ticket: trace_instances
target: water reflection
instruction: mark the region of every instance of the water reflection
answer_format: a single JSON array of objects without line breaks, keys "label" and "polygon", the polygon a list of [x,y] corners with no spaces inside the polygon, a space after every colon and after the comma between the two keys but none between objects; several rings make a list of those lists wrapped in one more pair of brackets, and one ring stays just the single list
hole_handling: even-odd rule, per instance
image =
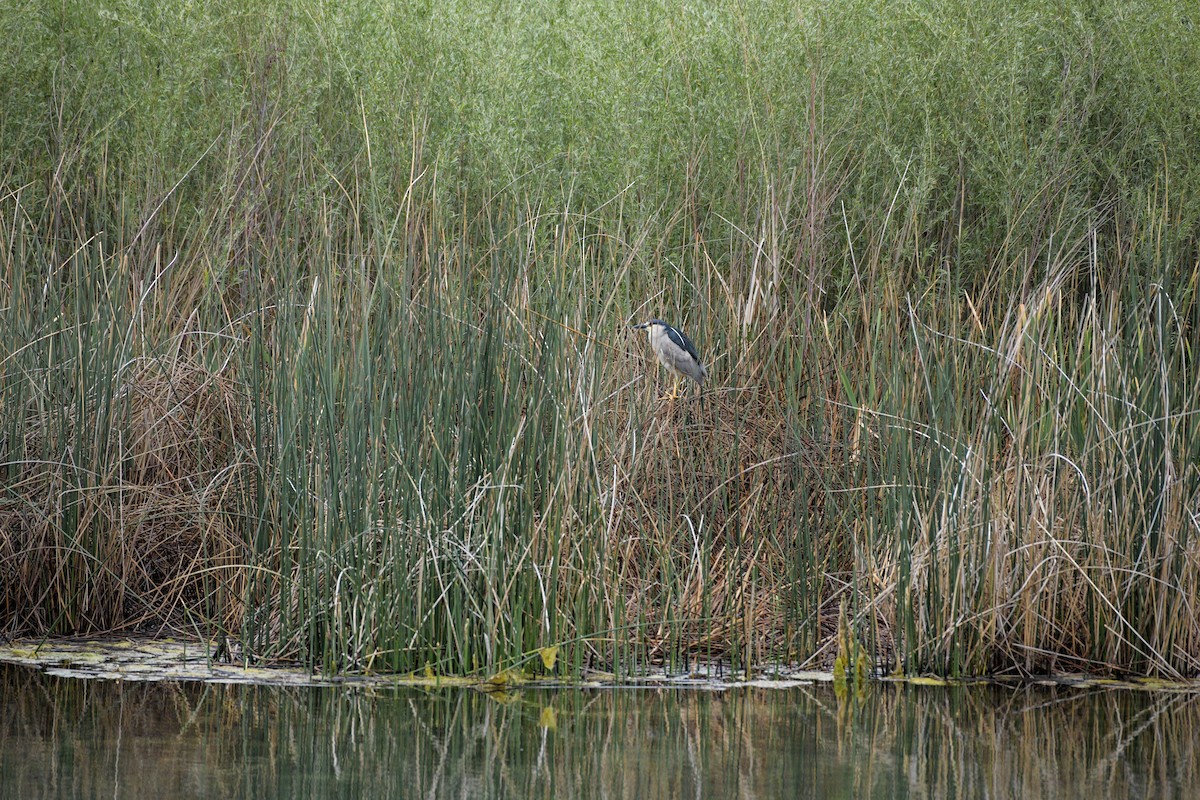
[{"label": "water reflection", "polygon": [[267,798],[526,797],[562,798],[892,797],[1189,797],[1200,772],[1200,705],[1195,694],[1071,689],[1043,686],[946,688],[882,685],[858,700],[840,702],[828,685],[782,691],[754,689],[719,692],[676,689],[527,691],[501,697],[464,690],[392,691],[90,681],[52,677],[24,668],[0,666],[0,798],[169,797]]}]

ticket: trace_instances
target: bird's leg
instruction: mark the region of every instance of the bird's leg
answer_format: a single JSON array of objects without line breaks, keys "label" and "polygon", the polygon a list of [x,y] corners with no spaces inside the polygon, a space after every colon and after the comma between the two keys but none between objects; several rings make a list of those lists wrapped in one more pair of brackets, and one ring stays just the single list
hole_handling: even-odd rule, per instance
[{"label": "bird's leg", "polygon": [[664,395],[662,399],[671,401],[679,399],[681,396],[679,389],[679,380],[678,376],[673,376],[672,381],[672,388],[670,392]]}]

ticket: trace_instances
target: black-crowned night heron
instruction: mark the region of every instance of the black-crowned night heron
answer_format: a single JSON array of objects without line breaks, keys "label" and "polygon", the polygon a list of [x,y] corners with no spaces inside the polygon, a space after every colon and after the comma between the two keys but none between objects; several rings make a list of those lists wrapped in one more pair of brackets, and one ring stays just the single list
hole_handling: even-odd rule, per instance
[{"label": "black-crowned night heron", "polygon": [[707,377],[707,371],[703,365],[693,343],[682,331],[659,319],[654,319],[631,327],[646,331],[651,346],[659,361],[671,372],[676,379],[669,397],[678,398],[678,376],[686,376],[701,384]]}]

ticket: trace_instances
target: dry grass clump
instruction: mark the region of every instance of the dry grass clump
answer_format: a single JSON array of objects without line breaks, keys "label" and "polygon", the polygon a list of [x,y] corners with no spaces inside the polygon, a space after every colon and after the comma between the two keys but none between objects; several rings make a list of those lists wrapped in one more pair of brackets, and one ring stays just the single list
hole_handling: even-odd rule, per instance
[{"label": "dry grass clump", "polygon": [[247,446],[248,429],[242,397],[231,379],[184,359],[165,360],[146,358],[132,363],[118,378],[109,398],[90,396],[82,407],[48,410],[29,405],[23,457],[9,461],[8,492],[0,508],[0,604],[10,632],[94,633],[170,622],[181,624],[201,618],[235,626],[241,614],[243,547],[238,511],[242,473],[239,451]]},{"label": "dry grass clump", "polygon": [[615,531],[619,584],[625,593],[625,623],[643,629],[647,650],[656,661],[671,653],[723,657],[737,650],[756,661],[791,649],[785,607],[795,591],[801,565],[795,562],[797,526],[821,517],[825,494],[816,488],[827,476],[826,455],[818,441],[792,431],[782,394],[765,385],[726,388],[718,387],[674,401],[639,394],[630,400],[633,410],[625,422],[628,434],[617,438],[612,454],[617,502],[609,529]]}]

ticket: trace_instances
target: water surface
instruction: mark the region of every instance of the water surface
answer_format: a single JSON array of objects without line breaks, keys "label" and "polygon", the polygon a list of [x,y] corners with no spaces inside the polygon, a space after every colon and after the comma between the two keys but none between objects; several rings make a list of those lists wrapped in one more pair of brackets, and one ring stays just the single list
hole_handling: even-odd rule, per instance
[{"label": "water surface", "polygon": [[433,798],[726,798],[730,797],[1045,798],[1193,797],[1200,780],[1200,694],[1105,688],[875,685],[861,698],[840,699],[829,684],[783,690],[749,688],[717,691],[678,688],[523,691],[495,696],[461,688],[441,690],[227,685],[186,682],[147,683],[54,677],[26,667],[0,665],[0,797],[7,798]]}]

